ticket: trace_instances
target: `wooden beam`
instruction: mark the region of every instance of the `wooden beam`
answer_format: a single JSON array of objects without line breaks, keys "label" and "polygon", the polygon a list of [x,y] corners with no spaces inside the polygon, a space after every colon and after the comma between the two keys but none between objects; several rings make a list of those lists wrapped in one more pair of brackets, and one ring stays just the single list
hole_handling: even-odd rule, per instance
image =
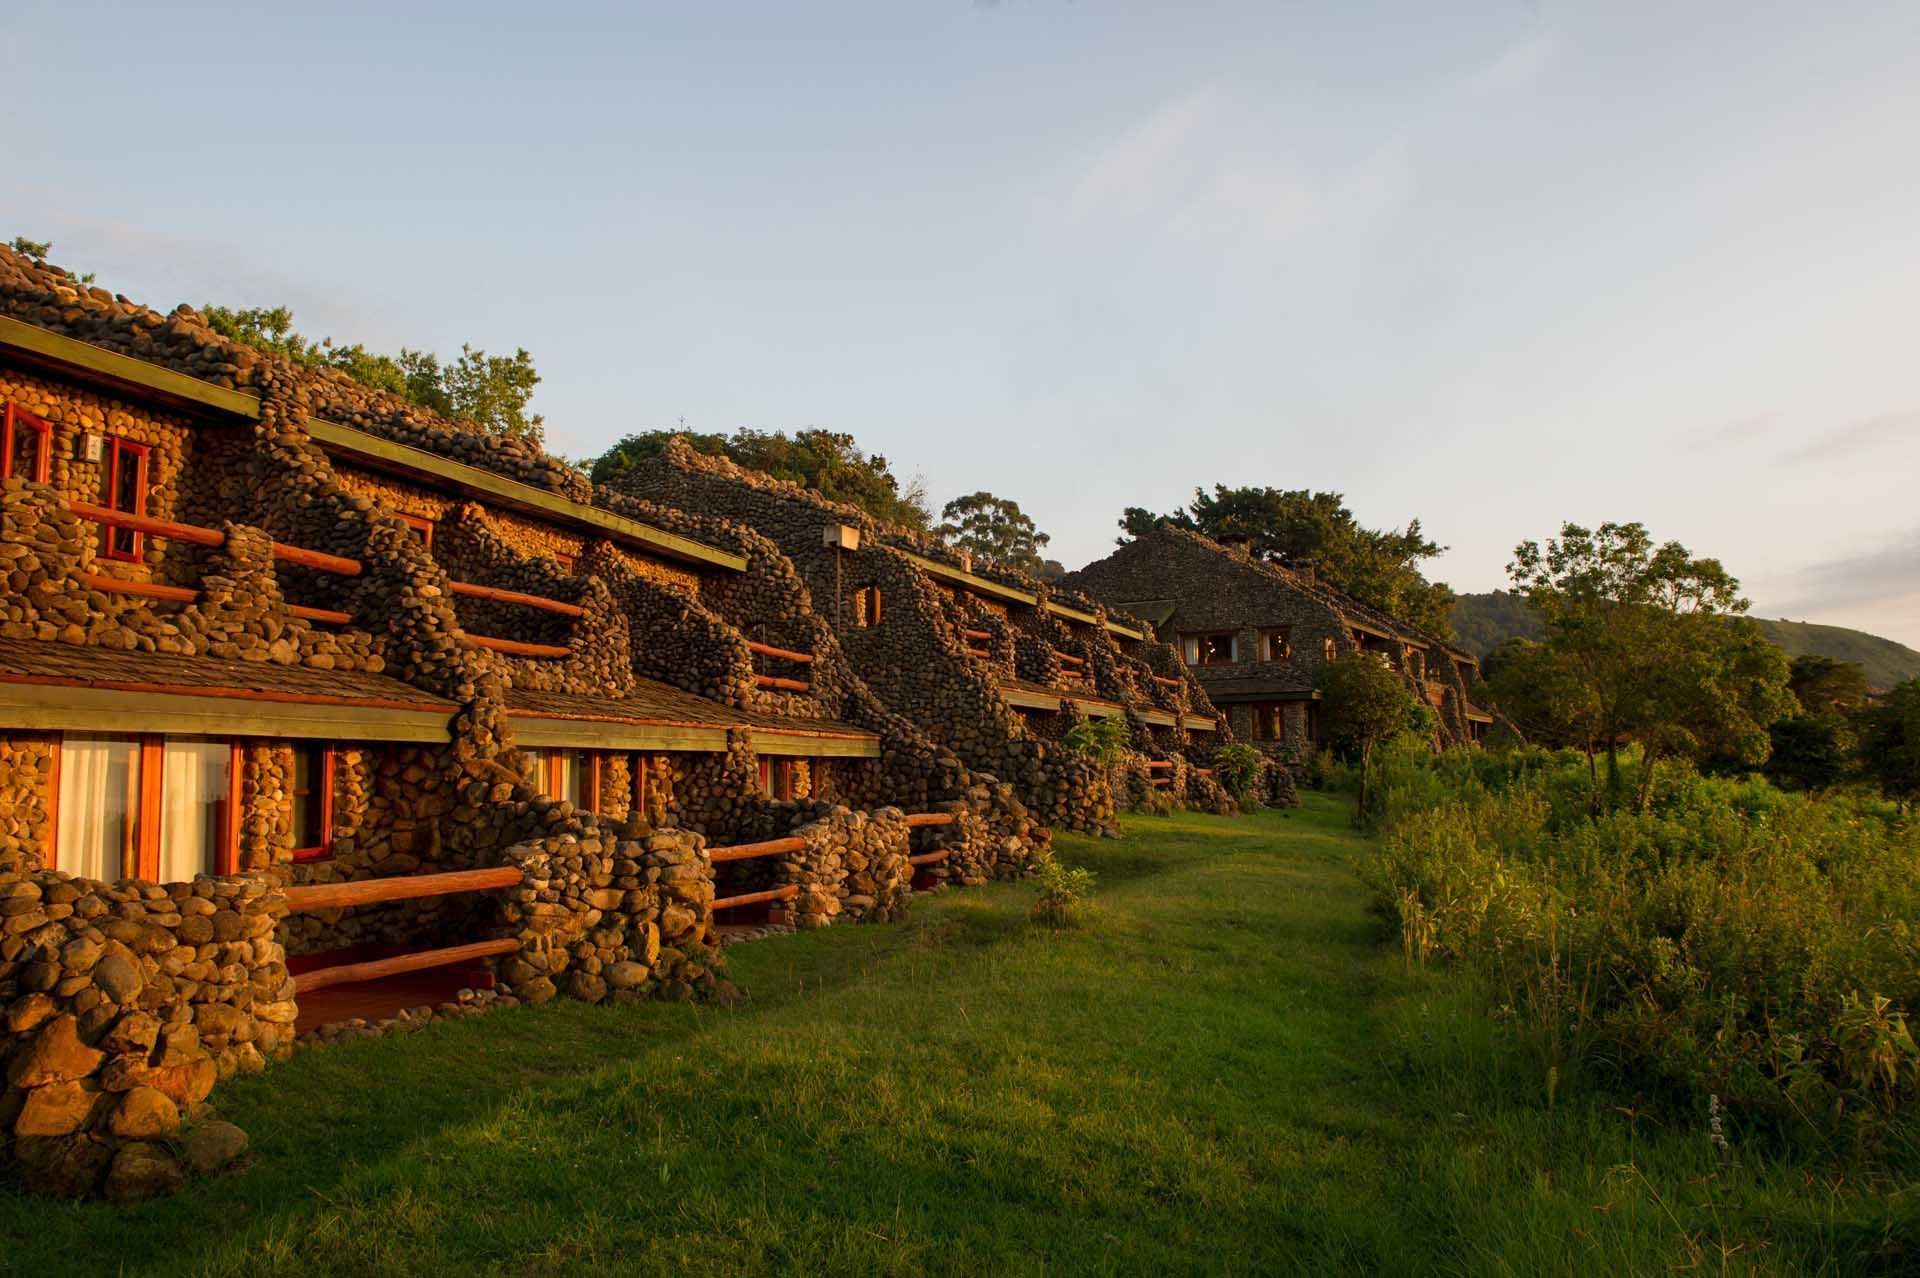
[{"label": "wooden beam", "polygon": [[342,576],[358,576],[362,571],[362,564],[357,560],[279,543],[272,544],[272,556],[277,560]]},{"label": "wooden beam", "polygon": [[939,863],[949,858],[952,854],[952,849],[942,849],[935,851],[911,856],[907,859],[910,866],[921,867]]},{"label": "wooden beam", "polygon": [[199,599],[198,591],[189,588],[169,586],[157,583],[124,580],[106,575],[84,572],[78,575],[80,580],[88,589],[175,602],[191,603]]},{"label": "wooden beam", "polygon": [[928,574],[954,582],[974,592],[1007,601],[1033,606],[1039,602],[1036,594],[1001,584],[957,567],[896,547],[895,550]]},{"label": "wooden beam", "polygon": [[762,903],[789,900],[798,895],[799,889],[798,885],[790,884],[779,888],[717,899],[712,902],[711,908],[715,911]]},{"label": "wooden beam", "polygon": [[747,641],[746,645],[750,651],[768,656],[803,664],[812,664],[816,658],[811,654],[776,647],[755,641]]},{"label": "wooden beam", "polygon": [[476,646],[507,655],[535,658],[564,658],[571,654],[568,648],[555,645],[539,644],[462,632],[467,640]]},{"label": "wooden beam", "polygon": [[720,863],[757,858],[805,850],[806,840],[798,835],[765,841],[708,849],[709,858],[712,863]]},{"label": "wooden beam", "polygon": [[210,547],[219,547],[225,545],[226,535],[220,531],[166,520],[127,513],[89,503],[68,499],[65,503],[66,509],[77,517],[110,526],[136,531],[157,537]]},{"label": "wooden beam", "polygon": [[333,986],[375,980],[391,976],[516,952],[522,947],[520,941],[514,937],[398,955],[387,958],[318,969],[296,975],[294,981],[296,996]]},{"label": "wooden beam", "polygon": [[449,580],[448,587],[455,595],[526,606],[566,616],[578,618],[585,613],[582,606],[535,595],[460,581]]},{"label": "wooden beam", "polygon": [[8,317],[0,317],[0,346],[42,366],[55,365],[58,371],[79,374],[86,380],[103,381],[114,389],[132,389],[150,392],[174,402],[252,420],[260,416],[259,400],[254,396],[215,385],[138,358],[121,354]]},{"label": "wooden beam", "polygon": [[910,828],[920,828],[952,825],[956,816],[952,813],[919,813],[906,815],[905,821]]},{"label": "wooden beam", "polygon": [[1153,681],[1162,685],[1177,688],[1182,687],[1182,681],[1176,678],[1156,674],[1149,676]]},{"label": "wooden beam", "polygon": [[352,622],[353,615],[343,611],[330,610],[298,605],[288,604],[285,610],[293,617],[314,621],[345,625]]},{"label": "wooden beam", "polygon": [[290,912],[303,913],[368,905],[391,901],[421,898],[518,886],[523,880],[523,871],[511,865],[463,871],[391,876],[343,882],[290,886],[284,890]]},{"label": "wooden beam", "polygon": [[763,674],[755,674],[756,685],[760,687],[792,691],[804,693],[810,692],[811,686],[809,682]]},{"label": "wooden beam", "polygon": [[745,571],[747,558],[597,507],[586,505],[495,473],[336,423],[313,419],[307,424],[310,437],[330,452],[347,456],[372,467],[432,482],[467,496],[627,543],[652,555],[668,557],[701,567]]}]

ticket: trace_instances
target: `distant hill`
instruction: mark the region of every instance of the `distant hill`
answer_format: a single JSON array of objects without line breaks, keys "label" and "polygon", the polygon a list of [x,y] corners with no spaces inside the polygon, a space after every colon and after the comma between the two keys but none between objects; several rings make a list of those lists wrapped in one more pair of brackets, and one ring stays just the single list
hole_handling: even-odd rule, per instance
[{"label": "distant hill", "polygon": [[[1897,642],[1856,630],[1804,622],[1756,618],[1769,637],[1791,656],[1820,655],[1863,666],[1869,686],[1877,690],[1920,676],[1920,652]],[[1508,591],[1461,595],[1451,615],[1457,644],[1482,657],[1510,637],[1534,638],[1538,633],[1538,623],[1523,600]]]}]

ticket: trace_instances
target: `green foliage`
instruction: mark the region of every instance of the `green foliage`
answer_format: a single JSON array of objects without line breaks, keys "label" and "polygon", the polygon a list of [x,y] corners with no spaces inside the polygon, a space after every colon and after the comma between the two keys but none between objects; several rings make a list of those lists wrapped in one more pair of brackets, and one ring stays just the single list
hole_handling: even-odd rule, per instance
[{"label": "green foliage", "polygon": [[1852,759],[1852,732],[1847,720],[1836,716],[1788,715],[1770,726],[1771,752],[1764,771],[1770,781],[1785,788],[1804,790],[1825,790],[1840,784],[1850,774]]},{"label": "green foliage", "polygon": [[1454,594],[1446,585],[1428,582],[1420,570],[1421,563],[1446,549],[1424,537],[1417,518],[1400,530],[1377,531],[1360,525],[1340,493],[1217,485],[1211,494],[1198,488],[1190,505],[1162,517],[1137,506],[1125,509],[1119,524],[1130,537],[1144,534],[1160,519],[1211,537],[1246,536],[1255,557],[1273,558],[1293,567],[1310,568],[1329,583],[1371,605],[1442,638],[1450,636]]},{"label": "green foliage", "polygon": [[1889,1115],[1912,1106],[1920,1085],[1906,1024],[1920,993],[1920,830],[1883,805],[1789,795],[1759,780],[1704,779],[1683,765],[1667,764],[1645,810],[1587,818],[1581,792],[1591,783],[1580,757],[1534,750],[1511,755],[1383,753],[1376,772],[1387,833],[1382,851],[1366,872],[1380,908],[1396,921],[1409,962],[1447,959],[1475,967],[1490,981],[1505,1016],[1559,1077],[1580,1070],[1619,1090],[1704,1106],[1710,1094],[1769,1127],[1873,1140]]},{"label": "green foliage", "polygon": [[1886,797],[1908,803],[1920,795],[1920,679],[1913,679],[1896,686],[1876,705],[1861,715],[1861,756],[1866,772],[1879,786]]},{"label": "green foliage", "polygon": [[1364,823],[1369,815],[1367,774],[1375,747],[1400,733],[1432,733],[1432,713],[1418,703],[1399,676],[1374,654],[1352,651],[1322,666],[1315,680],[1322,697],[1322,720],[1327,740],[1334,750],[1360,760],[1357,817]]},{"label": "green foliage", "polygon": [[671,439],[681,435],[696,451],[713,456],[725,456],[744,468],[803,486],[829,500],[853,505],[883,521],[924,532],[933,522],[922,482],[916,479],[903,487],[883,455],[864,453],[850,434],[809,428],[790,434],[741,428],[730,435],[672,430],[653,430],[627,436],[591,462],[588,470],[595,483],[609,482],[664,452]]},{"label": "green foliage", "polygon": [[1868,686],[1864,669],[1860,665],[1817,654],[1806,654],[1791,658],[1789,670],[1789,687],[1804,714],[1819,717],[1851,714],[1861,708],[1868,702]]},{"label": "green foliage", "polygon": [[1036,876],[1039,894],[1030,911],[1030,919],[1056,928],[1076,924],[1083,917],[1096,884],[1096,876],[1092,870],[1082,867],[1068,868],[1054,856],[1049,855],[1039,861]]},{"label": "green foliage", "polygon": [[1212,764],[1215,779],[1245,808],[1256,806],[1260,800],[1260,789],[1267,765],[1266,757],[1257,749],[1244,743],[1234,743],[1220,747],[1214,754]]},{"label": "green foliage", "polygon": [[1108,768],[1119,762],[1131,746],[1129,730],[1122,716],[1114,715],[1099,719],[1083,719],[1063,734],[1062,743],[1070,752]]},{"label": "green foliage", "polygon": [[[1618,797],[1620,747],[1629,740],[1639,742],[1649,758],[1638,801],[1644,806],[1656,758],[1712,758],[1742,765],[1764,764],[1771,746],[1767,727],[1793,707],[1785,655],[1746,619],[1737,581],[1715,559],[1694,557],[1676,541],[1656,546],[1642,524],[1603,524],[1594,531],[1569,523],[1543,547],[1530,541],[1517,546],[1509,574],[1543,624],[1542,652],[1507,664],[1502,680],[1523,710],[1539,710],[1563,737],[1585,737],[1581,744],[1607,752],[1610,793]],[[1529,677],[1545,681],[1531,691],[1523,686]]]},{"label": "green foliage", "polygon": [[338,345],[330,338],[308,339],[294,328],[294,316],[288,307],[229,308],[208,303],[201,309],[210,328],[224,337],[282,356],[303,367],[338,369],[362,385],[391,393],[445,416],[473,421],[493,435],[541,440],[544,418],[527,410],[539,378],[529,352],[521,348],[511,356],[493,356],[463,343],[461,357],[443,365],[436,355],[403,347],[396,357],[370,352],[362,344]]},{"label": "green foliage", "polygon": [[1041,532],[1015,502],[981,491],[949,501],[942,509],[942,523],[933,531],[947,544],[1005,566],[1040,575],[1048,563],[1040,553],[1051,537]]},{"label": "green foliage", "polygon": [[[22,236],[15,236],[9,243],[10,248],[40,265],[44,266],[55,245],[50,241],[34,241]],[[84,275],[75,275],[70,271],[66,271],[67,278],[82,286],[94,284],[96,276],[91,272]]]}]

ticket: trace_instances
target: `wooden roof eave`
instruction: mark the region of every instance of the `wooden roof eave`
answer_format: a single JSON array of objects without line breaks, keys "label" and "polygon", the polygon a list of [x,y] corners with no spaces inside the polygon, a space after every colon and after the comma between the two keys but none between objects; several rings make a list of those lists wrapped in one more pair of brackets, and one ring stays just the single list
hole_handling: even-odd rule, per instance
[{"label": "wooden roof eave", "polygon": [[[1004,584],[932,558],[896,546],[890,547],[924,572],[976,593],[1004,602],[1038,607],[1041,601],[1037,594]],[[1049,600],[1045,609],[1049,614],[1089,625],[1102,625],[1100,618],[1091,613]],[[1109,619],[1104,624],[1105,629],[1118,636],[1139,640],[1145,637],[1142,631]]]},{"label": "wooden roof eave", "polygon": [[450,740],[454,707],[405,707],[395,704],[340,699],[331,701],[222,695],[220,690],[191,691],[123,686],[105,687],[46,682],[0,681],[0,730],[55,731],[117,734],[136,733],[209,735],[444,744]]},{"label": "wooden roof eave", "polygon": [[158,365],[50,331],[12,317],[0,316],[0,348],[23,362],[123,394],[133,394],[184,410],[209,410],[254,421],[260,415],[259,399]]}]

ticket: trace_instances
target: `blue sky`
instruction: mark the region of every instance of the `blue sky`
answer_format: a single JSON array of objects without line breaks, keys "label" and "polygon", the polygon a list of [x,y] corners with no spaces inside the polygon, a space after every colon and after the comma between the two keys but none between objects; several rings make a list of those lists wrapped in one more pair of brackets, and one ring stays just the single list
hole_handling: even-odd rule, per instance
[{"label": "blue sky", "polygon": [[1213,481],[1340,489],[1369,523],[1422,522],[1451,551],[1432,570],[1462,590],[1500,585],[1511,546],[1573,520],[1635,519],[1729,563],[1761,612],[1859,626],[1920,644],[1920,5],[1069,3],[259,6],[15,4],[0,45],[0,232],[56,241],[56,259],[142,301],[293,305],[303,330],[381,346],[530,348],[552,449],[586,456],[633,429],[831,426],[925,479],[936,502],[984,487],[1022,503],[1071,567],[1104,553],[1124,505],[1169,508]]}]

